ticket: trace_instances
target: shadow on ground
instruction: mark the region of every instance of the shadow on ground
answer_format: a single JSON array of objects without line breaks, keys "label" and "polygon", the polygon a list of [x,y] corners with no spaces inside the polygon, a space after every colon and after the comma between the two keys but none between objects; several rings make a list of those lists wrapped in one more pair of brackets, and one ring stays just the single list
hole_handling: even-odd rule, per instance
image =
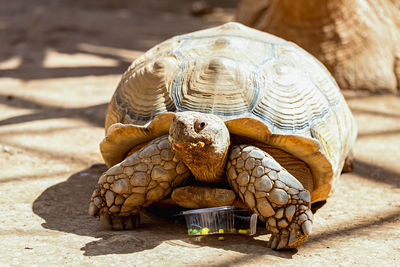
[{"label": "shadow on ground", "polygon": [[[81,248],[85,256],[133,253],[155,248],[164,242],[176,247],[201,247],[205,246],[243,253],[243,257],[236,258],[223,264],[244,263],[256,256],[271,255],[290,259],[297,251],[289,251],[277,252],[267,248],[266,236],[261,239],[243,236],[228,235],[224,242],[218,241],[216,236],[212,236],[189,238],[186,234],[186,226],[183,221],[179,221],[157,216],[149,211],[141,214],[142,224],[140,228],[132,231],[107,231],[102,229],[97,219],[89,216],[87,212],[90,197],[99,176],[106,170],[106,166],[102,164],[96,164],[71,176],[64,182],[55,185],[45,190],[33,203],[33,212],[45,220],[42,226],[48,229],[98,238]],[[374,219],[367,222],[355,224],[352,223],[329,232],[312,235],[309,240],[304,246],[309,246],[316,242],[322,242],[342,234],[350,235],[355,234],[372,226],[376,226],[400,220],[400,213],[398,209],[386,214],[381,214]],[[375,166],[366,166],[366,163],[356,161],[355,174],[365,174],[365,169],[371,169]],[[365,175],[369,179],[380,180],[375,176],[382,177],[386,172],[379,169],[379,173],[371,176]],[[397,176],[391,180],[382,182],[394,185],[398,183]]]},{"label": "shadow on ground", "polygon": [[0,103],[13,108],[29,108],[35,110],[29,114],[16,116],[1,120],[0,121],[0,126],[14,124],[50,119],[71,118],[79,119],[98,127],[104,127],[105,116],[108,103],[99,104],[76,108],[61,107],[50,104],[39,103],[31,99],[24,99],[20,97],[9,95],[0,94]]},{"label": "shadow on ground", "polygon": [[45,220],[42,226],[48,229],[98,238],[98,240],[90,242],[81,248],[86,256],[133,253],[155,248],[165,241],[170,245],[179,247],[196,247],[205,246],[234,251],[250,255],[272,255],[285,258],[291,258],[296,251],[277,252],[267,248],[267,239],[261,240],[244,236],[228,235],[224,242],[218,241],[216,236],[196,237],[189,238],[186,233],[186,226],[183,222],[164,218],[145,211],[141,215],[142,224],[140,228],[132,231],[110,231],[102,230],[97,219],[89,216],[87,211],[90,198],[98,178],[107,168],[102,164],[96,164],[71,176],[64,182],[55,185],[45,190],[33,203],[33,212]]},{"label": "shadow on ground", "polygon": [[390,169],[370,163],[360,160],[356,159],[354,163],[355,167],[353,171],[356,174],[366,179],[390,185],[394,187],[400,188],[400,173]]},{"label": "shadow on ground", "polygon": [[[1,27],[0,36],[6,49],[0,49],[0,63],[18,58],[19,63],[11,69],[0,69],[0,76],[25,80],[102,75],[121,74],[138,54],[132,55],[128,52],[136,51],[140,54],[155,45],[175,35],[206,28],[223,20],[216,15],[210,18],[194,17],[190,15],[191,5],[197,0],[171,0],[166,2],[154,0],[142,0],[128,1],[124,0],[76,1],[69,1],[65,0],[55,1],[43,0],[31,5],[23,0],[18,0],[5,4],[0,4]],[[83,54],[111,59],[116,62],[116,66],[81,66],[77,67],[45,66],[46,61],[50,50],[69,55]],[[232,10],[236,7],[238,0],[215,0],[211,2],[216,9]]]}]

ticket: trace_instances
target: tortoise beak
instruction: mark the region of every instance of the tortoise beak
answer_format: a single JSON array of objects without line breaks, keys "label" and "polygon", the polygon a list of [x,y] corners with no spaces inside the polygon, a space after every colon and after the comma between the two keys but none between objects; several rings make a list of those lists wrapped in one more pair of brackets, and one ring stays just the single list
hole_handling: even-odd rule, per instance
[{"label": "tortoise beak", "polygon": [[176,142],[176,141],[173,137],[169,136],[169,141],[171,144],[174,150],[178,150],[182,151],[186,150],[187,151],[193,149],[199,148],[203,148],[206,145],[205,142],[201,141],[195,141],[195,140],[187,142],[180,143],[182,142]]},{"label": "tortoise beak", "polygon": [[205,143],[201,141],[196,142],[198,143],[190,143],[190,146],[194,148],[197,147],[203,148],[205,145]]}]

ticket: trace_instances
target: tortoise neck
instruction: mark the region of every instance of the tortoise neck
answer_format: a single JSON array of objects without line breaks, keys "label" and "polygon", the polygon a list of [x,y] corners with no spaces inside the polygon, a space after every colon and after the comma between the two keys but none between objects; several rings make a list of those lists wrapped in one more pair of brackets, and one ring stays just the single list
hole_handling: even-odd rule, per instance
[{"label": "tortoise neck", "polygon": [[212,183],[218,183],[226,181],[225,174],[225,168],[227,160],[228,150],[227,146],[225,152],[221,153],[216,153],[212,155],[207,155],[205,158],[204,156],[188,158],[182,158],[182,160],[192,173],[197,181],[201,182]]}]

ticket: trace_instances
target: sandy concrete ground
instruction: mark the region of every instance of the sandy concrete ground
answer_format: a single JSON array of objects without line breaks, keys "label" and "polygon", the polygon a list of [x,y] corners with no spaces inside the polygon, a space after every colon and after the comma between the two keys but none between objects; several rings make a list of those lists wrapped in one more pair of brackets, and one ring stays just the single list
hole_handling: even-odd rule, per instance
[{"label": "sandy concrete ground", "polygon": [[345,94],[359,125],[359,137],[355,149],[356,163],[354,172],[343,175],[336,193],[315,216],[314,230],[308,242],[297,250],[281,252],[272,251],[265,246],[269,236],[262,233],[252,238],[241,236],[229,236],[222,242],[211,236],[198,239],[187,237],[185,225],[147,213],[143,214],[143,226],[135,231],[119,232],[101,230],[98,221],[87,214],[89,199],[98,177],[105,169],[97,146],[104,134],[103,125],[106,106],[123,71],[133,59],[157,43],[171,36],[231,20],[236,1],[215,1],[217,8],[213,14],[202,17],[192,17],[189,12],[191,1],[178,0],[166,1],[137,1],[133,4],[127,1],[67,1],[54,1],[16,1],[0,2],[0,192],[2,203],[0,222],[0,265],[45,266],[301,266],[400,266],[400,100],[399,96],[380,96]]}]

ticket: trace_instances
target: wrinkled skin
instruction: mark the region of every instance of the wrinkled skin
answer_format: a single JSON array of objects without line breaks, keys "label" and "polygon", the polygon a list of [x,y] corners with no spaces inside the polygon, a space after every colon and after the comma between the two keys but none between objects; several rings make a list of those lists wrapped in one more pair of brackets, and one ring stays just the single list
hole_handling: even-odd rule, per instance
[{"label": "wrinkled skin", "polygon": [[172,149],[176,152],[177,157],[181,159],[199,181],[210,182],[225,181],[225,166],[227,154],[230,143],[229,132],[225,125],[217,116],[210,114],[202,114],[195,112],[183,112],[181,113],[176,113],[171,125],[169,139],[172,145]]}]

